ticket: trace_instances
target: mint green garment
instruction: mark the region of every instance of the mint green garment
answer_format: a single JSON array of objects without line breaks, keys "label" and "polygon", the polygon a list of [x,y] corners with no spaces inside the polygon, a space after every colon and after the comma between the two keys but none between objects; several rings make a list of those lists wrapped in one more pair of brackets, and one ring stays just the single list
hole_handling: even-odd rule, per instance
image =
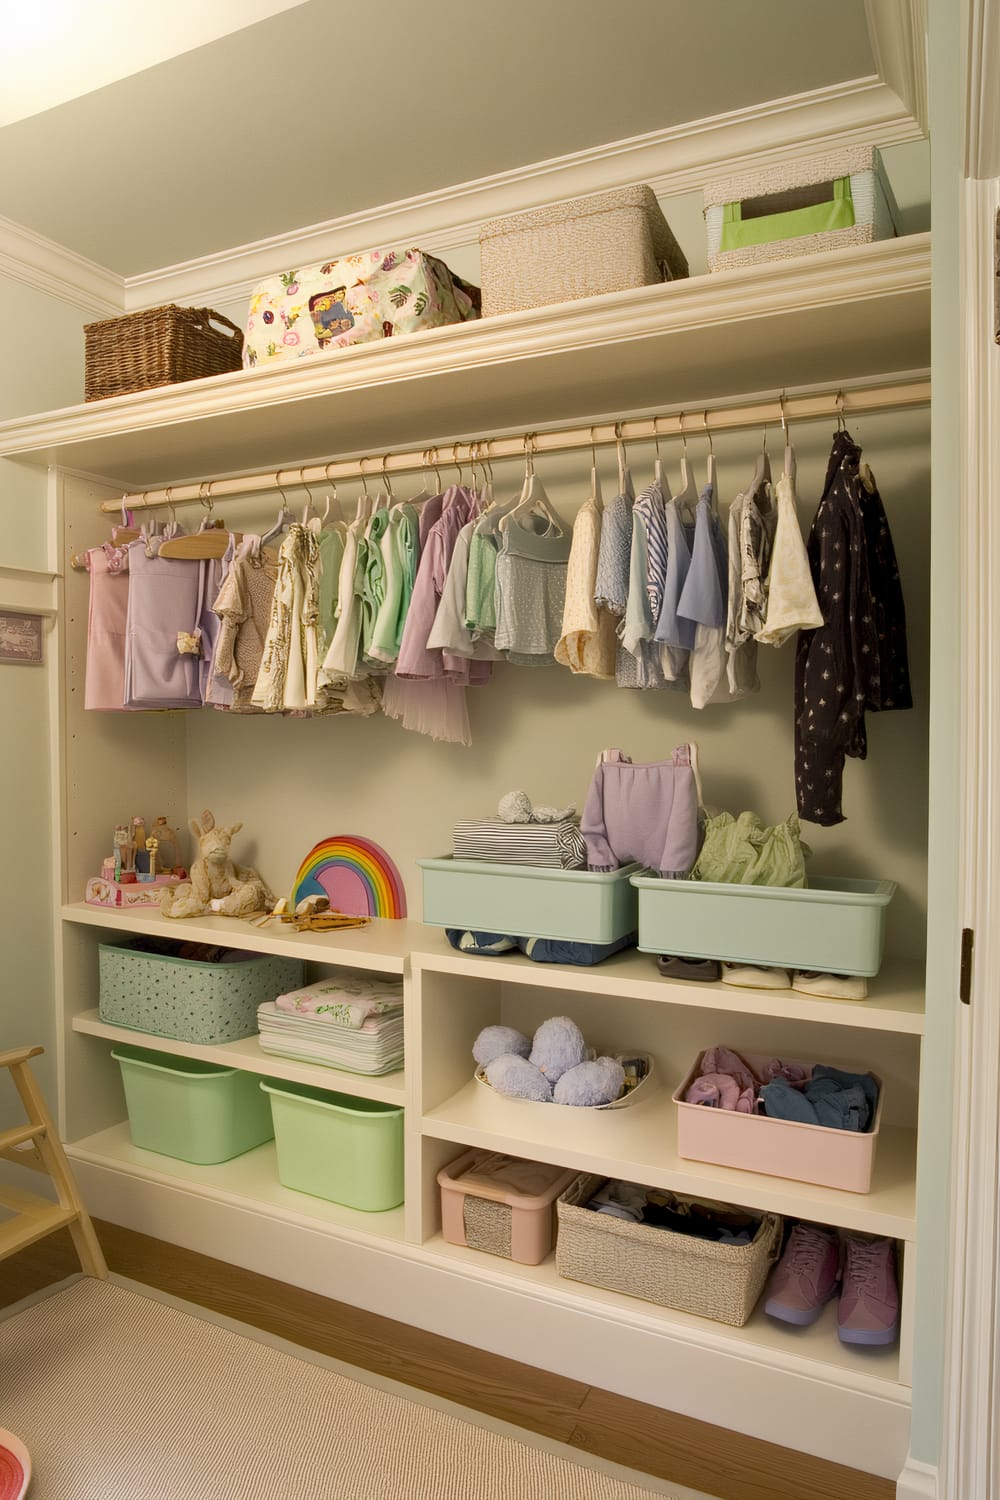
[{"label": "mint green garment", "polygon": [[852,227],[855,222],[850,176],[833,180],[833,198],[824,203],[743,220],[741,202],[724,204],[721,247],[722,252]]},{"label": "mint green garment", "polygon": [[800,839],[798,818],[794,813],[777,825],[766,828],[757,814],[745,810],[735,819],[728,811],[707,819],[702,847],[689,878],[700,881],[800,888],[806,887],[805,859],[812,851]]},{"label": "mint green garment", "polygon": [[419,560],[419,519],[417,510],[408,503],[400,503],[389,510],[387,527],[382,533],[379,546],[384,576],[381,604],[375,616],[365,647],[369,660],[388,664],[396,662]]},{"label": "mint green garment", "polygon": [[359,658],[371,660],[370,649],[376,620],[385,598],[386,586],[386,568],[381,544],[389,525],[389,509],[384,507],[373,512],[366,529],[367,546],[364,559],[364,573],[362,583],[361,639],[359,649]]},{"label": "mint green garment", "polygon": [[498,551],[496,536],[491,533],[481,534],[474,530],[470,542],[465,609],[465,625],[474,639],[496,628],[495,580]]},{"label": "mint green garment", "polygon": [[339,580],[339,573],[344,551],[344,528],[333,527],[320,531],[318,538],[320,569],[317,628],[318,650],[318,660],[323,660],[335,630]]}]

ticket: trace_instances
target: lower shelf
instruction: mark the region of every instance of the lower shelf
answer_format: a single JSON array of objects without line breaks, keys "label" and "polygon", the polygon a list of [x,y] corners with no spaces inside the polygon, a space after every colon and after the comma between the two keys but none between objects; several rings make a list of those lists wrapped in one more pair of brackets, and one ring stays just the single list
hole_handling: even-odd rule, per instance
[{"label": "lower shelf", "polygon": [[255,1209],[288,1223],[381,1242],[403,1242],[403,1207],[373,1214],[355,1210],[283,1187],[278,1180],[275,1145],[273,1141],[225,1162],[208,1166],[196,1165],[133,1146],[127,1123],[122,1123],[67,1145],[69,1158],[114,1168],[243,1208]]},{"label": "lower shelf", "polygon": [[741,1347],[749,1359],[799,1368],[798,1372],[908,1402],[909,1388],[900,1382],[899,1344],[883,1349],[863,1349],[841,1343],[837,1331],[836,1300],[830,1303],[814,1326],[800,1329],[768,1317],[763,1310],[763,1297],[746,1325],[735,1327],[560,1277],[553,1253],[539,1266],[529,1266],[446,1242],[439,1233],[423,1245],[424,1252],[461,1267],[463,1272],[492,1281],[501,1279],[550,1300],[573,1301],[591,1311],[602,1311],[614,1319],[682,1337]]}]

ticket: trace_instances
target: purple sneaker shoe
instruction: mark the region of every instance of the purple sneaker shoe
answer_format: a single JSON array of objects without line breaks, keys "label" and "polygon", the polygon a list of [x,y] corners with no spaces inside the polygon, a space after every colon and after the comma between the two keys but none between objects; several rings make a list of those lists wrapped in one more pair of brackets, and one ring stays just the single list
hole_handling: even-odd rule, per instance
[{"label": "purple sneaker shoe", "polygon": [[810,1325],[818,1319],[824,1305],[835,1294],[838,1285],[840,1256],[837,1235],[832,1231],[811,1225],[798,1223],[793,1227],[781,1260],[772,1274],[764,1310],[770,1316],[800,1326]]},{"label": "purple sneaker shoe", "polygon": [[873,1346],[892,1344],[897,1337],[899,1322],[899,1297],[895,1266],[895,1245],[890,1239],[871,1240],[851,1235],[844,1235],[846,1258],[841,1295],[838,1308],[838,1334],[842,1342]]}]

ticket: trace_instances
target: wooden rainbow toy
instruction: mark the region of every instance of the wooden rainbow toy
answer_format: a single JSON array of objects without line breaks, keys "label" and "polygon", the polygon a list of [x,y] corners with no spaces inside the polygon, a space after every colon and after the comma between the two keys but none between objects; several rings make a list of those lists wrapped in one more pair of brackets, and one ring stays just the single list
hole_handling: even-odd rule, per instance
[{"label": "wooden rainbow toy", "polygon": [[398,869],[385,850],[375,843],[359,836],[344,835],[325,839],[313,847],[298,869],[290,900],[291,910],[307,896],[319,893],[328,897],[332,909],[352,915],[397,919],[406,917],[405,891]]}]

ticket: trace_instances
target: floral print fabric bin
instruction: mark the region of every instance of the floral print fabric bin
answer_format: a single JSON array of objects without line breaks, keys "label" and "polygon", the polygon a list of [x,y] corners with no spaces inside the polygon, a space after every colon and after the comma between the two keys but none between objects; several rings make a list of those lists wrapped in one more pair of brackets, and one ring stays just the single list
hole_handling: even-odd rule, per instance
[{"label": "floral print fabric bin", "polygon": [[99,949],[99,1015],[103,1021],[171,1039],[217,1045],[256,1034],[258,1005],[302,984],[303,969],[301,961],[243,952],[236,961],[203,961],[143,950],[141,939],[116,945],[102,944]]},{"label": "floral print fabric bin", "polygon": [[454,275],[443,262],[414,248],[369,251],[282,274],[260,283],[251,294],[243,351],[243,365],[251,367],[477,318],[480,314],[480,290]]}]

